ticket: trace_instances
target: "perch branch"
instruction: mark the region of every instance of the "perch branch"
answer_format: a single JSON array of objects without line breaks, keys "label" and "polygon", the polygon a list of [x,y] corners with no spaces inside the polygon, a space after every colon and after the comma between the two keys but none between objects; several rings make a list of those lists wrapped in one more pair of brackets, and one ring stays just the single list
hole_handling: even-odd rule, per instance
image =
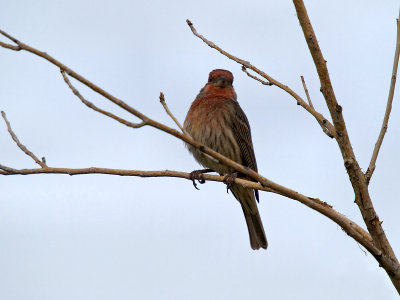
[{"label": "perch branch", "polygon": [[293,0],[297,15],[299,21],[320,79],[321,87],[321,91],[324,97],[332,118],[336,131],[336,139],[342,155],[347,172],[355,194],[355,199],[367,228],[373,239],[375,246],[382,251],[383,255],[393,262],[395,268],[391,270],[384,268],[391,279],[398,292],[400,293],[400,265],[381,225],[381,222],[376,213],[369,194],[367,181],[355,157],[342,113],[342,108],[338,103],[336,99],[325,60],[323,56],[304,4],[302,0]]},{"label": "perch branch", "polygon": [[368,185],[376,167],[376,162],[382,143],[388,127],[388,123],[391,111],[397,75],[397,71],[398,67],[400,50],[400,10],[399,12],[399,16],[396,20],[397,24],[397,32],[396,45],[393,65],[392,72],[390,87],[389,92],[386,109],[381,129],[376,143],[373,152],[368,168],[365,174]]},{"label": "perch branch", "polygon": [[251,64],[250,62],[246,61],[232,55],[221,48],[198,33],[193,24],[190,20],[186,21],[190,28],[193,34],[199,38],[210,47],[218,51],[225,56],[234,61],[242,65],[242,70],[251,77],[247,71],[248,68],[261,76],[269,82],[264,82],[258,79],[262,84],[270,85],[274,85],[280,88],[285,91],[289,94],[296,100],[298,105],[299,105],[308,111],[320,124],[324,124],[325,130],[331,134],[327,135],[331,137],[336,137],[336,132],[333,126],[323,115],[318,112],[304,101],[300,96],[287,86],[281,83]]},{"label": "perch branch", "polygon": [[[311,198],[277,184],[272,184],[276,188],[267,187],[255,182],[243,179],[236,178],[235,182],[247,188],[255,189],[274,193],[285,196],[289,198],[300,202],[320,212],[337,223],[349,234],[349,231],[364,242],[359,241],[365,248],[370,250],[378,256],[381,252],[375,248],[372,243],[372,239],[368,233],[354,222],[349,219],[332,208],[333,207],[317,198]],[[0,175],[8,176],[13,175],[51,174],[66,174],[71,175],[94,174],[102,174],[122,176],[149,177],[168,177],[181,178],[191,180],[190,173],[169,170],[155,171],[129,170],[91,167],[89,168],[79,168],[75,169],[69,168],[56,168],[50,167],[31,169],[16,169],[0,165]],[[220,175],[202,174],[202,179],[210,181],[223,182],[225,177]]]}]

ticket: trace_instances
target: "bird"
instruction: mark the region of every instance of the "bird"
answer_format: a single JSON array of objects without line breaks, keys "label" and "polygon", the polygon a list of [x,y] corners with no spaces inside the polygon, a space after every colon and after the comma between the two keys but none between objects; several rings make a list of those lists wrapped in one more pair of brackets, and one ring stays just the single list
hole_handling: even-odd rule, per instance
[{"label": "bird", "polygon": [[[209,73],[208,81],[192,103],[185,119],[183,128],[193,139],[236,162],[252,169],[257,172],[257,165],[251,135],[251,131],[248,119],[237,101],[237,96],[233,86],[233,75],[229,70],[215,69]],[[205,183],[200,175],[204,172],[213,171],[225,176],[227,187],[238,201],[242,208],[248,230],[251,248],[257,250],[261,248],[267,249],[268,244],[257,205],[259,198],[258,190],[248,189],[234,182],[235,177],[249,179],[243,174],[237,173],[234,168],[227,166],[188,143],[186,145],[190,153],[194,156],[195,160],[208,169],[191,172],[191,178],[196,188],[194,180],[198,179],[200,183]]]}]

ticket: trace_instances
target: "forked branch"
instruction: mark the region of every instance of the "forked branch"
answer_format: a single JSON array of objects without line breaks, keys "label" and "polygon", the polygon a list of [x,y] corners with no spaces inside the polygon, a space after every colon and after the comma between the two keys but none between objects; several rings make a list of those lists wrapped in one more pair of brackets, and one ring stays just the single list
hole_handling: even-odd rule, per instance
[{"label": "forked branch", "polygon": [[396,20],[397,24],[397,30],[396,45],[393,66],[390,87],[389,92],[386,109],[381,129],[376,143],[373,152],[368,168],[365,174],[368,185],[376,167],[376,162],[382,143],[388,127],[388,123],[391,111],[394,94],[397,75],[397,71],[398,67],[400,50],[400,10],[399,12],[399,16]]},{"label": "forked branch", "polygon": [[319,44],[306,9],[302,0],[293,0],[297,15],[299,21],[310,52],[317,70],[321,85],[321,90],[331,115],[336,132],[336,140],[340,149],[347,172],[355,194],[355,199],[369,232],[373,239],[375,245],[382,251],[383,255],[393,262],[394,269],[385,269],[397,290],[400,294],[400,265],[382,227],[382,223],[378,218],[369,194],[368,185],[367,181],[356,159],[350,140],[342,113],[342,108],[338,103],[331,82],[325,59],[322,54]]}]

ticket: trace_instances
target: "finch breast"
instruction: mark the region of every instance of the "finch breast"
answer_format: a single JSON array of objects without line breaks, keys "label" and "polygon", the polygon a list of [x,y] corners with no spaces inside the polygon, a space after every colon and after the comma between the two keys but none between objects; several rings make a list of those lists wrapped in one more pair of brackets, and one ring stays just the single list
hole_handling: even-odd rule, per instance
[{"label": "finch breast", "polygon": [[[194,139],[202,143],[206,146],[237,162],[242,164],[241,154],[239,146],[235,139],[233,131],[233,122],[232,118],[235,117],[234,107],[232,103],[235,100],[224,98],[201,98],[195,100],[190,108],[184,123],[184,129]],[[202,153],[199,149],[187,144],[189,150],[200,164],[217,172],[223,174],[229,174],[235,171],[234,169],[219,163],[218,161],[211,157]]]}]

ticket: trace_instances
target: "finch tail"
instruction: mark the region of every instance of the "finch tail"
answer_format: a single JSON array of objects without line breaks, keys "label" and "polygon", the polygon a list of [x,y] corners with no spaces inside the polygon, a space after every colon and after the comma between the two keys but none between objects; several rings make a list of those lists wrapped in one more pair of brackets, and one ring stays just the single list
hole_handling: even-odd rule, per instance
[{"label": "finch tail", "polygon": [[267,249],[268,245],[262,222],[260,216],[257,206],[253,190],[245,188],[236,184],[232,184],[231,190],[235,197],[240,203],[244,214],[248,229],[250,240],[250,245],[253,250],[257,250],[261,248]]}]

